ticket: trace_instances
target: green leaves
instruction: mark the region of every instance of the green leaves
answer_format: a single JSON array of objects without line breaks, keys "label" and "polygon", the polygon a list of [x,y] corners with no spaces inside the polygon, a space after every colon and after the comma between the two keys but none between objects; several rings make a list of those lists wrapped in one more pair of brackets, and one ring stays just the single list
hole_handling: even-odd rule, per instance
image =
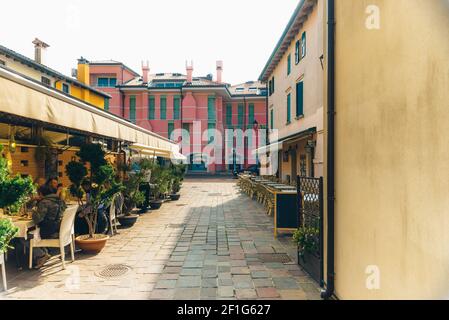
[{"label": "green leaves", "polygon": [[10,220],[6,219],[0,219],[0,254],[3,254],[8,249],[9,249],[13,247],[9,246],[10,241],[14,238],[18,231],[19,230]]},{"label": "green leaves", "polygon": [[300,227],[293,235],[293,240],[297,243],[299,248],[300,254],[302,257],[306,252],[311,253],[315,252],[319,250],[319,236],[320,232],[318,228],[308,227]]},{"label": "green leaves", "polygon": [[87,168],[85,167],[83,163],[75,161],[70,161],[66,166],[66,172],[71,182],[75,185],[79,187],[81,184],[84,178],[87,176],[88,172]]},{"label": "green leaves", "polygon": [[[30,195],[34,193],[35,189],[32,179],[29,177],[22,178],[20,175],[12,176],[8,168],[8,164],[6,159],[0,156],[0,208],[4,208],[14,213],[19,211],[20,209],[28,199]],[[0,144],[0,154],[3,148]]]}]

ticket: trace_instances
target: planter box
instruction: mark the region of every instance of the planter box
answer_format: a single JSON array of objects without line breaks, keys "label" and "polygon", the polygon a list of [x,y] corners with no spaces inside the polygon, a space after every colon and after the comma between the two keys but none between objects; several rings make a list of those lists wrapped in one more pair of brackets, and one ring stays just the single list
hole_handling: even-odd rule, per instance
[{"label": "planter box", "polygon": [[321,278],[321,259],[315,255],[307,252],[306,251],[302,257],[300,254],[298,249],[298,263],[316,282],[320,283],[322,279]]}]

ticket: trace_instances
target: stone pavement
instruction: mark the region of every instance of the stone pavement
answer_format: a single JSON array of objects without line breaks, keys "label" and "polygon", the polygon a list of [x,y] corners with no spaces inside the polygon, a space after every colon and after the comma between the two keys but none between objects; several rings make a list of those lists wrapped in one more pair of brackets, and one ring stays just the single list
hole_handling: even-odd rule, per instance
[{"label": "stone pavement", "polygon": [[[62,270],[58,259],[52,259],[40,270],[27,270],[17,271],[10,260],[7,271],[9,292],[0,292],[0,299],[185,299],[189,300],[204,299],[319,299],[319,287],[296,264],[296,248],[289,237],[274,240],[272,218],[266,215],[263,208],[258,203],[239,193],[234,180],[224,178],[210,179],[193,178],[185,180],[180,201],[165,203],[160,210],[150,212],[141,216],[135,226],[129,229],[119,229],[119,234],[109,240],[105,249],[99,254],[94,256],[77,253],[75,263],[67,263],[67,270]],[[123,277],[107,278],[98,276],[99,271],[111,264],[124,264],[131,269]],[[286,264],[275,262],[262,262],[260,254],[287,253],[293,261]]]}]

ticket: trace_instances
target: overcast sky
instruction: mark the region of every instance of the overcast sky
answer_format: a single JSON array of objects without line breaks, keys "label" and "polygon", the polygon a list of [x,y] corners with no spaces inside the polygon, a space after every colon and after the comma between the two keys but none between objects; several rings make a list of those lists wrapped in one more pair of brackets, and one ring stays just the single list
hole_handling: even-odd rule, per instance
[{"label": "overcast sky", "polygon": [[281,35],[299,0],[167,0],[163,1],[147,0],[69,0],[65,1],[43,0],[17,0],[2,2],[0,24],[0,44],[30,57],[34,55],[32,40],[37,37],[51,45],[47,51],[46,64],[55,69],[69,75],[72,68],[76,66],[76,59],[82,56],[90,60],[100,60],[111,59],[121,61],[141,74],[141,60],[149,61],[151,73],[168,72],[185,72],[185,60],[194,60],[194,75],[204,75],[215,72],[215,60],[224,60],[224,81],[235,84],[257,79]]}]

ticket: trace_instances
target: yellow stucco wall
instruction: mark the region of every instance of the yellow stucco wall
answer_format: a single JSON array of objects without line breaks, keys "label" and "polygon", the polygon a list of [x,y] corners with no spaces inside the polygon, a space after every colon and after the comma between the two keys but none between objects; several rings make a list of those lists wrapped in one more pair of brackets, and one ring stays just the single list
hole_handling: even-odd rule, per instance
[{"label": "yellow stucco wall", "polygon": [[[337,39],[336,50],[336,233],[335,243],[336,293],[340,299],[449,298],[449,151],[447,134],[449,127],[449,0],[345,0],[336,2]],[[380,10],[380,29],[369,30],[364,25],[368,15],[365,11],[368,5],[377,5]],[[373,279],[366,273],[368,266],[376,266],[380,272],[380,289],[368,290],[366,283]]]},{"label": "yellow stucco wall", "polygon": [[[270,80],[274,75],[275,81],[275,91],[268,99],[268,103],[269,109],[268,114],[270,118],[270,110],[274,108],[274,127],[277,131],[270,135],[270,141],[275,141],[302,132],[311,128],[316,128],[318,133],[315,157],[315,174],[320,177],[323,173],[323,86],[324,72],[321,65],[320,56],[324,54],[323,41],[323,24],[324,0],[317,0],[311,12],[308,16],[302,27],[291,42],[287,51],[270,76]],[[296,119],[296,84],[302,80],[304,83],[304,117]],[[305,30],[307,37],[306,55],[297,65],[295,62],[295,45],[297,40],[301,40],[302,35]],[[283,179],[291,173],[291,165],[279,159],[279,163],[283,166],[281,168]],[[291,93],[291,123],[287,125],[287,95]],[[290,53],[291,57],[291,74],[287,74],[288,57]]]},{"label": "yellow stucco wall", "polygon": [[76,86],[72,84],[61,81],[57,81],[55,86],[58,90],[62,91],[62,84],[65,83],[69,85],[69,94],[81,100],[85,101],[102,109],[104,108],[104,102],[105,98],[93,92],[89,92],[89,90]]},{"label": "yellow stucco wall", "polygon": [[[41,82],[43,76],[50,79],[51,85],[62,92],[62,85],[63,81],[59,81],[59,80],[52,76],[45,74],[40,71],[30,67],[15,60],[4,56],[0,54],[0,59],[5,61],[6,67],[11,69],[17,72],[27,76],[37,81]],[[75,97],[84,101],[91,104],[103,109],[104,107],[105,98],[102,96],[88,90],[72,84],[68,83],[70,90],[70,94]],[[57,82],[54,81],[58,80]]]}]

